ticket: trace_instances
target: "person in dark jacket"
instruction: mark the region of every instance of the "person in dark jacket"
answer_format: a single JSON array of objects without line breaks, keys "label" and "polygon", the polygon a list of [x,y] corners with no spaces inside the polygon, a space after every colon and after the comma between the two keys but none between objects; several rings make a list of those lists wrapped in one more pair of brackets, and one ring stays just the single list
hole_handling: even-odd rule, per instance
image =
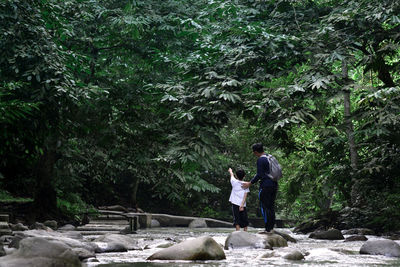
[{"label": "person in dark jacket", "polygon": [[258,157],[257,162],[257,171],[256,175],[252,178],[250,182],[244,182],[241,187],[245,189],[248,188],[253,184],[259,181],[259,196],[261,212],[265,223],[265,231],[270,232],[274,228],[275,222],[275,202],[278,189],[278,183],[270,179],[268,175],[270,173],[269,166],[269,162],[261,143],[257,143],[252,145],[253,154]]}]

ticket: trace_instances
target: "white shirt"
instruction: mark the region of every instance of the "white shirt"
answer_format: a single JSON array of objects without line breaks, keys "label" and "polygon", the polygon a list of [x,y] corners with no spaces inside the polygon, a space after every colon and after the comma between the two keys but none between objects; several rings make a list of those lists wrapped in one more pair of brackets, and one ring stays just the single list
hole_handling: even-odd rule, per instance
[{"label": "white shirt", "polygon": [[[243,182],[239,180],[238,180],[233,176],[231,176],[231,180],[232,188],[231,194],[229,200],[232,204],[234,204],[238,206],[241,206],[245,192],[249,192],[251,191],[247,188],[248,189],[244,189],[241,187]],[[246,201],[244,204],[244,207],[246,207]]]}]

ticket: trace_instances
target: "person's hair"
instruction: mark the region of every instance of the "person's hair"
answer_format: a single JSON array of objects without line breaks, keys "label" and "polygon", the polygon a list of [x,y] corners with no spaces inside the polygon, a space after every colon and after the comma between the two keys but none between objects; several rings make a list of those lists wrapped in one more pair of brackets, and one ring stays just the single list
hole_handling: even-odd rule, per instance
[{"label": "person's hair", "polygon": [[236,175],[238,179],[239,180],[243,180],[243,179],[245,175],[245,173],[243,169],[240,169],[236,171]]},{"label": "person's hair", "polygon": [[257,152],[262,153],[264,152],[263,145],[260,143],[256,143],[252,145],[252,148],[253,152]]}]

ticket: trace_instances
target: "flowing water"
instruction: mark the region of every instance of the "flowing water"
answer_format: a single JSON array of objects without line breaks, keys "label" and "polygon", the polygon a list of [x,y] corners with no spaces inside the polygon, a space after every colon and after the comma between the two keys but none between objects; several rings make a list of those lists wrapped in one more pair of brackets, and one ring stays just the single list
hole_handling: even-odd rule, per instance
[{"label": "flowing water", "polygon": [[[97,254],[97,262],[87,262],[86,267],[109,267],[114,266],[118,267],[169,266],[195,267],[230,266],[234,267],[253,266],[336,266],[346,267],[365,266],[400,266],[400,258],[392,258],[383,256],[363,255],[358,254],[363,241],[351,242],[321,240],[309,239],[307,235],[297,235],[290,232],[290,229],[278,229],[276,230],[288,233],[297,240],[297,243],[288,242],[289,248],[294,248],[306,255],[305,260],[299,261],[292,261],[286,260],[281,257],[262,258],[258,257],[272,250],[262,249],[245,249],[225,250],[226,260],[216,261],[199,261],[195,262],[183,261],[147,261],[146,258],[163,248],[157,248],[157,245],[171,243],[171,240],[178,242],[191,238],[207,235],[212,237],[223,246],[226,238],[234,229],[218,228],[190,229],[191,228],[155,228],[151,229],[138,230],[138,234],[134,235],[139,241],[139,247],[146,248],[142,250],[133,250],[123,253],[111,253]],[[249,233],[257,233],[263,229],[250,228]],[[286,248],[275,248],[274,250],[278,253]],[[367,236],[368,239],[380,239],[379,237],[373,236]]]}]

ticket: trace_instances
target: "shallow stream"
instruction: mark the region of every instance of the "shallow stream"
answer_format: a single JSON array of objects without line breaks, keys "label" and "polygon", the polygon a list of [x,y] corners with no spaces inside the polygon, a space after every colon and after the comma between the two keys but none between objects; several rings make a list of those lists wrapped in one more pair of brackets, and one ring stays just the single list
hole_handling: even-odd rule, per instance
[{"label": "shallow stream", "polygon": [[[359,250],[363,243],[362,241],[350,242],[308,239],[308,235],[298,235],[294,234],[288,229],[281,228],[276,230],[283,232],[288,233],[297,240],[297,243],[288,242],[288,247],[297,249],[306,255],[305,260],[299,261],[292,261],[286,260],[281,257],[263,258],[265,259],[256,258],[271,250],[261,249],[245,249],[225,250],[226,260],[218,261],[205,261],[199,262],[177,261],[147,261],[146,258],[163,248],[156,248],[161,244],[171,243],[173,240],[177,242],[205,235],[212,236],[219,244],[224,245],[226,238],[234,229],[220,228],[203,228],[199,229],[181,228],[155,228],[149,229],[139,230],[135,236],[139,242],[139,247],[146,248],[142,250],[133,250],[123,253],[111,253],[97,254],[97,258],[98,262],[87,262],[85,266],[90,267],[109,267],[114,266],[121,267],[158,266],[206,267],[217,266],[235,266],[239,267],[248,266],[320,266],[350,267],[359,266],[400,266],[400,258],[393,258],[382,256],[360,255]],[[257,233],[263,229],[250,228],[249,233]],[[381,239],[380,237],[372,236],[367,236],[368,239]],[[274,250],[278,252],[283,248],[275,248]]]}]

